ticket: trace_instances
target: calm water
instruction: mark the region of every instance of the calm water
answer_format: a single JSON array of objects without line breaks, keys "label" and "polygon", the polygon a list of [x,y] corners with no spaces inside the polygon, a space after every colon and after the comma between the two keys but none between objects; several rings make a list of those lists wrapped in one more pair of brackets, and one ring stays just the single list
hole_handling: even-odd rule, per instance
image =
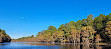
[{"label": "calm water", "polygon": [[55,43],[57,44],[46,43],[42,43],[28,42],[11,42],[9,43],[0,43],[0,49],[111,49],[111,45],[91,45],[83,44],[85,45],[75,44],[76,45],[72,44],[63,44]]}]

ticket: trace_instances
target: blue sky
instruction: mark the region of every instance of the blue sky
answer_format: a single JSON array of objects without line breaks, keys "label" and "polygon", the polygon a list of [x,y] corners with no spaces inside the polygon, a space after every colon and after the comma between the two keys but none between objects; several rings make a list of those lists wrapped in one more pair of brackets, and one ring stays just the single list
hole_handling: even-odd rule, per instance
[{"label": "blue sky", "polygon": [[109,15],[107,14],[111,13],[111,0],[0,0],[0,28],[6,31],[7,34],[11,36],[11,38],[16,38],[14,39],[19,38],[25,36],[35,35],[39,32],[43,30],[45,30],[51,25],[57,27],[57,28],[62,24],[69,23],[67,22],[81,20],[85,18],[88,18],[86,17],[90,14],[93,14],[95,18],[97,15],[102,14]]}]

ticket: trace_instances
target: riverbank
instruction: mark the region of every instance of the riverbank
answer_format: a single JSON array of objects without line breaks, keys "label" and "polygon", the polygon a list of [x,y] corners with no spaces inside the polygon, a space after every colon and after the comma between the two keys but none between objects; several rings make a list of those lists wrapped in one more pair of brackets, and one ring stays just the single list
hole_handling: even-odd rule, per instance
[{"label": "riverbank", "polygon": [[38,42],[37,38],[35,37],[31,38],[29,38],[23,39],[12,39],[11,42]]},{"label": "riverbank", "polygon": [[[51,42],[40,42],[40,41],[36,39],[36,38],[35,36],[32,40],[32,38],[24,39],[15,39],[10,42],[30,42],[43,43],[53,43]],[[74,43],[77,44],[87,44],[100,45],[111,45],[111,43]],[[57,43],[62,44],[74,44],[72,43],[64,43],[58,42],[54,42],[53,44]]]}]

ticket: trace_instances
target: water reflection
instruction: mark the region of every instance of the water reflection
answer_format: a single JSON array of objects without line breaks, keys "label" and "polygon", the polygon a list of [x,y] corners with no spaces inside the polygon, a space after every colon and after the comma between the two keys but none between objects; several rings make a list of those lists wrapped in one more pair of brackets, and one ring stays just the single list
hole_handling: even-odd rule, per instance
[{"label": "water reflection", "polygon": [[68,43],[62,44],[58,43],[52,44],[54,43],[42,43],[28,42],[13,42],[9,43],[0,43],[0,48],[4,48],[17,49],[26,49],[24,48],[29,49],[111,49],[111,45],[103,45],[89,44],[74,44]]},{"label": "water reflection", "polygon": [[3,46],[10,45],[10,43],[0,43],[0,46]]},{"label": "water reflection", "polygon": [[4,46],[6,44],[0,44],[0,46]]},{"label": "water reflection", "polygon": [[87,44],[77,44],[73,45],[65,46],[69,49],[107,49],[105,48],[110,49],[111,49],[111,45],[99,45]]},{"label": "water reflection", "polygon": [[33,45],[44,46],[52,46],[57,45],[55,46],[60,46],[60,49],[111,49],[111,45],[102,45],[90,44],[76,44],[68,43],[62,44],[58,43],[52,44],[54,43],[24,43],[27,44]]}]

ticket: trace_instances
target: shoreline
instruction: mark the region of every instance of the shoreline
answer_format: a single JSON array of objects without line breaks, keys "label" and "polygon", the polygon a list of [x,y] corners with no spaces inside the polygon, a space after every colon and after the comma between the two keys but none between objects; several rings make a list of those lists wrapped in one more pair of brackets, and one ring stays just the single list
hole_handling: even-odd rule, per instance
[{"label": "shoreline", "polygon": [[[13,42],[20,42],[33,43],[37,43],[50,44],[74,44],[74,43],[66,43],[56,42],[52,43],[54,42],[35,42],[27,41],[29,42],[25,41],[10,41]],[[82,45],[80,44],[85,45],[83,44],[88,45],[86,44],[91,45],[111,45],[111,42],[110,44],[106,43],[75,43],[76,44],[74,45],[78,44]]]}]

